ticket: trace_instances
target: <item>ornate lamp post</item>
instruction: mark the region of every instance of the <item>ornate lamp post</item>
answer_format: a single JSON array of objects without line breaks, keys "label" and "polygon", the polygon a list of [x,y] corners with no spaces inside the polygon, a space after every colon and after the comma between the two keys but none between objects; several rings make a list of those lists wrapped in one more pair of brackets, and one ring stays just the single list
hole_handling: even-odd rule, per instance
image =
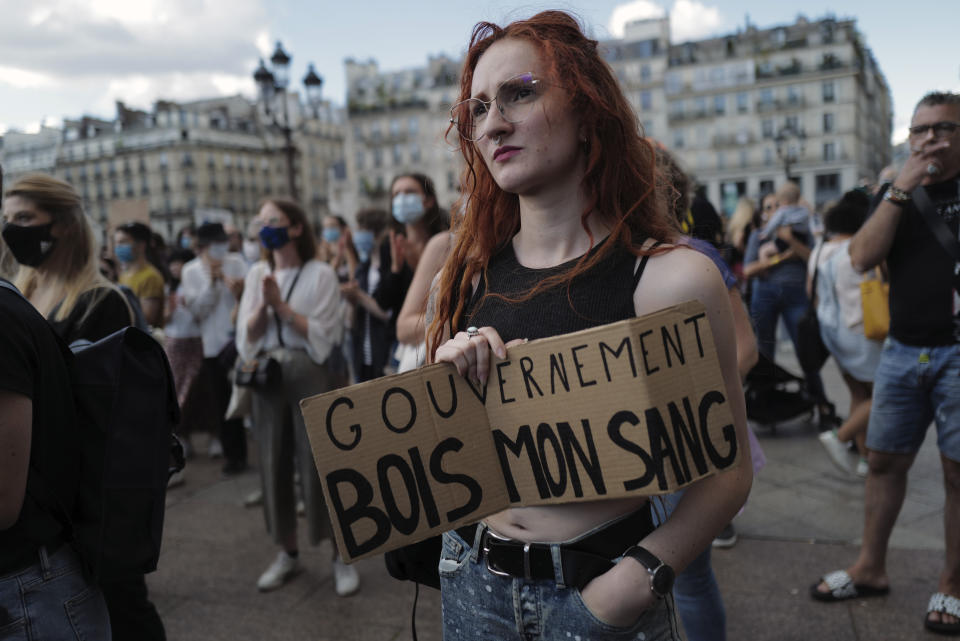
[{"label": "ornate lamp post", "polygon": [[[294,129],[290,119],[287,89],[289,82],[290,63],[293,57],[283,49],[279,40],[270,59],[271,67],[267,69],[262,58],[253,76],[258,88],[259,101],[266,115],[270,117],[272,125],[281,131],[284,138],[284,151],[286,159],[288,186],[291,198],[300,201],[296,183],[295,161],[296,151],[292,136]],[[311,62],[308,71],[303,80],[308,104],[316,117],[321,101],[322,78],[317,74]],[[275,103],[279,99],[282,103],[282,113],[278,115]]]},{"label": "ornate lamp post", "polygon": [[783,162],[786,181],[792,180],[791,173],[791,167],[797,163],[803,156],[805,148],[806,134],[802,128],[796,130],[792,127],[788,126],[779,131],[775,138],[777,156]]}]

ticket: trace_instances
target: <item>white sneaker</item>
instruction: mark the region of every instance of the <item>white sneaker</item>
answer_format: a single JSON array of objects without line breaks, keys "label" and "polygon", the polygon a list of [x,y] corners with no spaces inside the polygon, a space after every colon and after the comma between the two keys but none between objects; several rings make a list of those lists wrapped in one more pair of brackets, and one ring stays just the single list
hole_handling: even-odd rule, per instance
[{"label": "white sneaker", "polygon": [[868,476],[869,468],[868,461],[864,458],[860,458],[856,466],[856,475],[861,478],[865,478]]},{"label": "white sneaker", "polygon": [[354,566],[345,564],[337,557],[333,562],[333,566],[335,589],[337,595],[343,597],[349,596],[355,594],[359,589],[359,576]]},{"label": "white sneaker", "polygon": [[262,489],[256,489],[248,494],[244,497],[243,502],[244,507],[255,507],[263,504],[263,494]]},{"label": "white sneaker", "polygon": [[275,589],[281,586],[291,577],[298,572],[300,568],[298,559],[291,556],[284,551],[281,551],[273,562],[263,573],[258,579],[257,586],[260,591],[267,591]]},{"label": "white sneaker", "polygon": [[181,470],[174,473],[169,477],[167,485],[167,489],[182,485],[185,481],[184,471]]},{"label": "white sneaker", "polygon": [[207,448],[207,453],[208,457],[212,459],[221,458],[224,453],[222,444],[219,438],[214,437],[210,441]]},{"label": "white sneaker", "polygon": [[855,465],[854,460],[846,444],[839,441],[835,433],[831,429],[820,433],[819,438],[821,443],[826,450],[832,462],[840,469],[844,472],[853,475],[855,472]]}]

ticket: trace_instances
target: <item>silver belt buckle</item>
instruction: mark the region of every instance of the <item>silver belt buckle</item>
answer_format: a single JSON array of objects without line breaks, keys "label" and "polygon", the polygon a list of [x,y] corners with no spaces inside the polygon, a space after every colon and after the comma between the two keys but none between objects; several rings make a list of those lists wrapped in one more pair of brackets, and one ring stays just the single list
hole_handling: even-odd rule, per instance
[{"label": "silver belt buckle", "polygon": [[[510,577],[510,574],[493,568],[490,563],[489,546],[487,545],[488,537],[496,539],[500,541],[509,542],[511,539],[497,535],[487,528],[485,533],[483,535],[483,540],[482,549],[484,554],[486,567],[492,574],[503,577]],[[528,566],[528,562],[525,558],[525,566]]]}]

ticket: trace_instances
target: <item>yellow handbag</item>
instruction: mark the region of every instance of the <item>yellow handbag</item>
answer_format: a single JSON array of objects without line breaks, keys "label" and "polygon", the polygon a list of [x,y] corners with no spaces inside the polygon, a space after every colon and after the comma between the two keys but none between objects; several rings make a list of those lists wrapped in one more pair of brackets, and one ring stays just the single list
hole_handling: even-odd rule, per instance
[{"label": "yellow handbag", "polygon": [[884,281],[879,265],[873,273],[876,277],[863,280],[860,284],[863,318],[864,334],[867,338],[880,341],[885,339],[888,333],[890,324],[889,301],[889,283]]}]

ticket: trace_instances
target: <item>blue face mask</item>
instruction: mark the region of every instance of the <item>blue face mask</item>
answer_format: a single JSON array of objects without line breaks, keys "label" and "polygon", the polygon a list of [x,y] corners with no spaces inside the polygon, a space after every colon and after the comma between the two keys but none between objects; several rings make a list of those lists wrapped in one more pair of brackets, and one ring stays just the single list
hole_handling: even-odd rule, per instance
[{"label": "blue face mask", "polygon": [[422,218],[425,212],[423,204],[423,198],[421,195],[412,193],[399,193],[392,199],[392,216],[399,222],[405,224],[413,223]]},{"label": "blue face mask", "polygon": [[115,254],[118,260],[122,263],[132,263],[134,260],[134,254],[132,245],[124,243],[115,245]]},{"label": "blue face mask", "polygon": [[180,241],[180,245],[182,249],[190,249],[192,245],[192,237],[188,235],[182,235]]},{"label": "blue face mask", "polygon": [[375,242],[373,231],[366,230],[359,230],[353,234],[353,242],[357,252],[360,262],[367,262],[370,258]]},{"label": "blue face mask", "polygon": [[290,241],[288,227],[275,227],[265,226],[260,229],[259,235],[262,243],[267,249],[272,250],[280,249]]},{"label": "blue face mask", "polygon": [[323,228],[322,234],[323,238],[327,243],[334,244],[338,242],[341,236],[340,229],[331,227],[332,228]]}]

